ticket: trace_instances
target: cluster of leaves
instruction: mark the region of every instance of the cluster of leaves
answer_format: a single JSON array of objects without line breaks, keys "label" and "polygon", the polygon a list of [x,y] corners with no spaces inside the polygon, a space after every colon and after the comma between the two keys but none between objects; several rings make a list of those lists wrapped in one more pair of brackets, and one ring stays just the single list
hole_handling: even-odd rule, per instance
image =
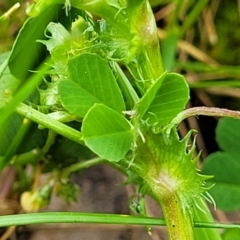
[{"label": "cluster of leaves", "polygon": [[[83,168],[89,159],[89,166],[106,160],[120,167],[129,175],[129,180],[140,185],[139,192],[141,196],[149,192],[162,205],[169,231],[170,238],[174,239],[176,231],[180,238],[188,237],[192,240],[193,212],[194,202],[198,207],[198,212],[203,210],[199,205],[204,205],[202,195],[209,188],[203,185],[209,177],[198,174],[196,167],[198,157],[194,158],[195,142],[192,147],[187,147],[192,131],[180,141],[176,127],[168,124],[183,110],[189,98],[189,88],[184,78],[180,74],[163,72],[163,65],[161,60],[154,18],[147,1],[80,1],[47,1],[39,0],[29,8],[30,18],[26,21],[19,34],[11,53],[1,55],[0,111],[6,120],[12,110],[6,109],[15,101],[16,112],[36,122],[34,124],[14,113],[0,127],[0,136],[4,136],[5,140],[0,146],[1,170],[8,164],[13,164],[22,170],[26,164],[32,164],[36,169],[43,164],[43,171],[52,173],[51,177],[43,186],[30,192],[25,192],[22,196],[22,206],[27,210],[36,211],[42,206],[48,203],[53,190],[67,201],[77,200],[78,189],[70,180],[70,173]],[[210,190],[218,205],[225,210],[234,210],[240,207],[234,199],[234,208],[230,208],[218,197],[218,193],[226,189],[224,185],[230,181],[219,175],[218,167],[214,173],[212,170],[213,163],[222,158],[228,158],[236,163],[237,154],[234,149],[238,147],[234,145],[233,151],[229,152],[229,146],[233,146],[232,142],[218,140],[220,145],[227,152],[212,156],[203,166],[203,173],[215,176],[210,185],[215,182],[222,181],[218,186]],[[43,61],[48,68],[43,77],[40,70],[36,70],[39,76],[31,72]],[[32,108],[22,104],[23,111],[17,106],[25,97]],[[165,66],[171,70],[172,61],[165,58]],[[63,138],[55,133],[63,134],[54,125],[62,127],[65,132]],[[89,12],[103,18],[93,17]],[[29,76],[33,76],[31,80],[25,81]],[[173,219],[171,211],[176,211]],[[72,133],[76,134],[74,138],[70,137]],[[233,187],[233,193],[239,192]],[[33,87],[27,86],[30,81]],[[166,40],[172,37],[170,33]],[[59,122],[66,123],[59,126]],[[96,156],[101,157],[93,161]],[[238,182],[237,177],[233,183]]]},{"label": "cluster of leaves", "polygon": [[[121,35],[118,26],[117,30],[110,22],[104,20],[94,21],[91,16],[84,11],[74,8],[68,13],[72,20],[67,17],[61,9],[62,5],[54,4],[40,11],[37,17],[28,19],[21,30],[9,58],[8,66],[2,60],[2,108],[10,101],[17,88],[25,87],[24,81],[29,75],[29,70],[39,63],[39,57],[44,51],[44,44],[51,55],[51,68],[48,72],[50,77],[41,84],[38,91],[34,91],[28,101],[41,111],[57,121],[68,122],[76,121],[81,122],[81,128],[85,144],[94,152],[103,158],[113,161],[118,161],[123,158],[133,145],[133,125],[124,117],[123,112],[127,110],[133,110],[138,99],[137,95],[132,88],[135,98],[128,93],[129,89],[125,90],[125,96],[121,95],[123,90],[117,84],[116,78],[118,74],[118,81],[123,82],[120,77],[123,73],[119,67],[114,73],[105,59],[114,59],[126,64],[130,71],[132,63],[139,69],[137,80],[145,78],[141,69],[143,59],[139,56],[144,53],[144,44],[136,40],[134,45],[129,40],[129,36]],[[188,98],[188,90],[184,79],[177,75],[166,74],[157,80],[146,96],[136,106],[138,112],[136,116],[154,127],[160,129],[179,111],[183,108]],[[4,159],[2,163],[2,168],[11,160],[14,155],[20,156],[13,163],[17,164],[33,162],[41,156],[41,150],[31,157],[27,158],[25,153],[44,148],[47,142],[46,137],[47,131],[39,131],[34,123],[32,127],[35,134],[31,134],[31,139],[26,134],[29,129],[24,130],[22,134],[16,141],[15,146],[8,148],[12,140],[23,124],[21,118],[13,116],[13,120],[7,121],[1,127],[1,134],[8,136],[2,147],[2,155]],[[169,87],[169,82],[179,93],[183,90],[183,101],[176,101],[170,93],[158,111],[154,110],[156,103],[152,100],[156,97],[160,98]],[[132,9],[146,12],[143,1],[142,5],[134,4],[124,14],[128,16],[127,21],[131,22]],[[166,119],[160,120],[167,110],[171,101],[175,102],[175,107],[166,115]],[[133,38],[140,38],[133,22],[130,26]],[[25,138],[30,140],[24,143],[29,147],[18,146],[16,145]],[[140,85],[136,82],[139,92],[143,92],[144,83]],[[155,81],[155,76],[149,75],[148,79]],[[15,128],[10,131],[9,125],[15,124]],[[183,89],[177,89],[179,83],[183,85]],[[52,142],[46,147],[51,151]],[[27,46],[27,55],[23,54]],[[25,154],[22,161],[20,154]],[[2,55],[4,60],[9,56]],[[39,52],[38,58],[33,56]],[[157,71],[161,71],[160,64]],[[44,3],[39,1],[37,5]],[[6,149],[10,149],[7,155]],[[81,148],[77,146],[74,150]],[[47,40],[42,40],[46,36]],[[21,62],[21,68],[18,67]],[[147,12],[151,17],[151,13]],[[53,22],[61,20],[57,23]]]}]

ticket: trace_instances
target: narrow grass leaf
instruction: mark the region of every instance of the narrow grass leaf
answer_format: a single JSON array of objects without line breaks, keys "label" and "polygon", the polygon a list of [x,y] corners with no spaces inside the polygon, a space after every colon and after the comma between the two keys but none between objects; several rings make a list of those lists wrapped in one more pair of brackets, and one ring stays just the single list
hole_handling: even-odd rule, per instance
[{"label": "narrow grass leaf", "polygon": [[[30,76],[32,70],[36,69],[36,68],[46,57],[46,51],[45,45],[37,41],[46,39],[45,32],[47,25],[51,22],[55,22],[62,23],[67,29],[70,28],[73,19],[77,18],[81,10],[72,7],[69,13],[70,17],[66,16],[66,13],[61,4],[52,4],[51,6],[43,0],[43,5],[47,8],[36,17],[32,18],[28,18],[20,30],[12,49],[11,54],[9,61],[9,66],[11,73],[17,78],[24,81]],[[38,11],[41,4],[38,3]]]},{"label": "narrow grass leaf", "polygon": [[12,74],[17,78],[21,80],[25,80],[29,77],[31,73],[29,70],[35,69],[41,62],[44,58],[44,54],[43,56],[45,46],[42,44],[36,41],[45,38],[44,31],[49,22],[57,19],[59,12],[59,6],[54,5],[44,11],[38,17],[34,18],[30,18],[25,22],[18,35],[13,47],[9,61],[9,67]]},{"label": "narrow grass leaf", "polygon": [[[214,225],[214,220],[212,216],[212,215],[208,209],[208,207],[205,201],[198,198],[196,198],[195,201],[196,204],[197,202],[198,207],[195,205],[193,205],[194,217],[194,221],[200,222],[200,221],[204,222],[213,223]],[[222,239],[218,230],[213,228],[194,228],[194,240],[222,240]]]}]

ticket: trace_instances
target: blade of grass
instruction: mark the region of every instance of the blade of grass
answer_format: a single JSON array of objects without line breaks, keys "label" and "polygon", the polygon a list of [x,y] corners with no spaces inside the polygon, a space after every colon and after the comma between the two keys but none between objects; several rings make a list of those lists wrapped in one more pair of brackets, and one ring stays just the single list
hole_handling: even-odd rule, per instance
[{"label": "blade of grass", "polygon": [[124,215],[112,214],[90,213],[63,212],[51,212],[47,213],[39,213],[23,214],[3,216],[0,217],[0,227],[6,226],[21,225],[37,224],[56,223],[82,223],[87,224],[85,223],[100,224],[111,224],[134,225],[156,225],[163,226],[165,225],[165,221],[161,219],[155,218],[143,217]]},{"label": "blade of grass", "polygon": [[[197,204],[199,207],[198,209],[195,204],[194,207],[194,219],[198,221],[202,221],[215,223],[214,222],[214,220],[209,210],[208,211],[208,207],[205,202],[200,200],[201,199],[196,199]],[[221,240],[221,238],[220,234],[216,229],[202,228],[195,228],[194,230],[195,240],[203,240],[201,239],[208,240]]]},{"label": "blade of grass", "polygon": [[19,103],[25,100],[41,81],[43,76],[44,76],[49,68],[49,65],[45,63],[41,65],[37,71],[35,75],[34,73],[28,80],[17,92],[5,107],[2,108],[1,111],[0,125],[2,125],[11,114],[11,112],[12,114]]},{"label": "blade of grass", "polygon": [[199,0],[201,1],[196,1],[196,3],[195,5],[189,14],[186,15],[186,17],[183,22],[183,25],[180,31],[180,35],[183,36],[186,32],[186,31],[190,29],[191,27],[196,21],[203,9],[208,2],[208,0]]},{"label": "blade of grass", "polygon": [[240,87],[240,81],[235,80],[219,81],[211,81],[205,80],[207,81],[200,81],[192,83],[189,83],[190,88],[206,88],[217,87],[222,88],[231,87],[235,88],[236,87]]},{"label": "blade of grass", "polygon": [[[22,214],[12,215],[0,216],[0,227],[12,226],[19,225],[42,224],[53,223],[67,223],[100,224],[109,224],[132,225],[142,225],[147,226],[145,225],[160,226],[165,226],[165,220],[157,218],[151,217],[135,216],[115,214],[90,213],[71,212],[49,212],[45,213],[36,213]],[[240,224],[232,224],[200,222],[195,222],[193,227],[202,228],[213,228],[236,229],[240,229]]]},{"label": "blade of grass", "polygon": [[13,138],[11,143],[2,161],[0,161],[0,173],[2,170],[15,154],[21,142],[31,126],[32,122],[30,121],[26,118],[24,118],[22,122],[22,124],[14,138]]},{"label": "blade of grass", "polygon": [[[240,70],[239,66],[224,65],[212,66],[208,65],[205,63],[197,62],[193,62],[188,61],[184,62],[176,62],[176,67],[182,70],[187,71],[193,71],[199,73],[204,73],[224,75],[224,76],[227,75],[233,77],[239,78],[240,76]],[[160,32],[161,35],[163,33],[161,29]]]},{"label": "blade of grass", "polygon": [[179,39],[179,35],[178,30],[177,28],[171,28],[167,33],[166,38],[163,39],[162,44],[162,54],[164,66],[166,71],[172,71],[175,64],[176,58],[177,43]]}]

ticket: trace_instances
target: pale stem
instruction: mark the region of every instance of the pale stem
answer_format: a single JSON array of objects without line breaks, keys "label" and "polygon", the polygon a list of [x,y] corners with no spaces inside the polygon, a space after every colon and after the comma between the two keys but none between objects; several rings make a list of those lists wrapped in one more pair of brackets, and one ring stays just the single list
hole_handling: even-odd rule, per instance
[{"label": "pale stem", "polygon": [[200,115],[209,116],[224,117],[228,117],[238,119],[240,119],[240,111],[236,111],[227,109],[212,107],[194,107],[185,110],[181,112],[172,120],[171,124],[177,125],[185,119],[192,116],[196,116]]},{"label": "pale stem", "polygon": [[72,165],[66,168],[62,171],[62,175],[65,177],[68,177],[71,173],[84,169],[100,164],[106,161],[107,160],[105,160],[101,158],[93,158],[95,159],[91,159],[83,162],[79,162]]},{"label": "pale stem", "polygon": [[20,7],[20,3],[19,2],[15,4],[14,4],[9,10],[0,17],[0,22],[4,21],[5,20],[10,17],[10,15]]}]

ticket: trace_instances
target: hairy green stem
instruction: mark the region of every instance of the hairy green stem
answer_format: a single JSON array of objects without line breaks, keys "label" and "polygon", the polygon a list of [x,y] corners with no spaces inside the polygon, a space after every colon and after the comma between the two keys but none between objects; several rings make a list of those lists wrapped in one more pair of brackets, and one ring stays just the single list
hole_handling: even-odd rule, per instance
[{"label": "hairy green stem", "polygon": [[169,240],[192,240],[194,239],[193,230],[193,225],[191,217],[189,213],[185,210],[183,210],[181,200],[175,192],[175,194],[171,193],[167,198],[160,199],[160,198],[159,195],[157,196],[159,199],[158,199],[161,204],[162,209],[164,213],[164,215],[166,222],[167,228],[168,230]]},{"label": "hairy green stem", "polygon": [[[139,64],[143,73],[144,80],[150,80],[150,83],[146,82],[148,89],[152,84],[152,83],[158,79],[163,74],[164,70],[160,49],[159,41],[158,37],[156,24],[154,16],[151,8],[148,1],[144,1],[141,6],[137,10],[138,17],[135,21],[137,20],[139,25],[138,30],[139,31],[138,36],[140,38],[140,42],[143,47],[142,52],[143,57],[144,61],[139,60]],[[134,19],[134,15],[132,18]]]},{"label": "hairy green stem", "polygon": [[129,162],[129,169],[135,173],[143,179],[143,185],[142,189],[143,194],[148,193],[153,196],[162,207],[168,230],[170,240],[194,240],[193,226],[193,211],[192,207],[195,198],[201,197],[201,193],[205,191],[202,187],[205,180],[209,178],[208,176],[198,174],[196,168],[196,162],[199,157],[193,158],[193,156],[195,145],[189,148],[189,139],[191,135],[191,132],[181,141],[175,129],[171,131],[169,137],[164,133],[154,134],[148,127],[147,129],[144,125],[140,127],[141,134],[135,139],[137,148],[134,153],[134,158],[130,164]]},{"label": "hairy green stem", "polygon": [[84,145],[83,137],[82,136],[81,132],[78,131],[64,124],[53,119],[45,114],[42,113],[26,105],[26,104],[21,103],[16,107],[16,112],[25,117],[55,132],[69,139],[82,145]]},{"label": "hairy green stem", "polygon": [[[134,77],[139,83],[143,83],[143,88],[146,90],[163,74],[164,70],[162,59],[160,51],[160,47],[159,42],[155,20],[152,10],[148,1],[140,1],[136,5],[136,1],[130,6],[130,2],[129,0],[130,24],[130,31],[132,34],[132,38],[131,43],[132,47],[130,49],[134,61],[130,61],[127,65],[128,68]],[[133,10],[130,10],[132,6]]]},{"label": "hairy green stem", "polygon": [[183,201],[187,201],[180,197],[178,189],[174,189],[172,185],[175,185],[171,182],[175,181],[166,173],[160,173],[159,180],[155,178],[148,177],[145,181],[149,184],[151,193],[155,199],[159,202],[163,211],[166,224],[168,231],[169,240],[194,240],[193,224],[193,220],[191,214],[191,210],[184,206]]}]

